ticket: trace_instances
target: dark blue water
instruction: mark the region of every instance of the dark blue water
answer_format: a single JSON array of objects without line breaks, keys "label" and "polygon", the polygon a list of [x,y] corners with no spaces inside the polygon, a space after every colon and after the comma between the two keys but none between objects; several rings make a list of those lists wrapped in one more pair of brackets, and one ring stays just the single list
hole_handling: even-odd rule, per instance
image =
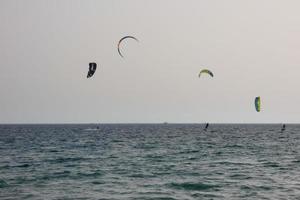
[{"label": "dark blue water", "polygon": [[0,125],[0,199],[134,199],[139,200],[232,199],[300,199],[300,125],[288,125],[284,132],[280,132],[280,125],[211,125],[207,131],[202,131],[203,125],[183,125],[178,124],[133,125],[100,125],[98,131],[95,125]]}]

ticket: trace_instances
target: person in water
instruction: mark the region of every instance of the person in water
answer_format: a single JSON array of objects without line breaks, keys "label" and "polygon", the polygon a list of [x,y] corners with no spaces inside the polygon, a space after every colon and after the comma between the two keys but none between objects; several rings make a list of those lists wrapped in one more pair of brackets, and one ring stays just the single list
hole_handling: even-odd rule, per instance
[{"label": "person in water", "polygon": [[287,125],[283,124],[281,131],[284,131],[286,127],[286,126]]},{"label": "person in water", "polygon": [[206,131],[209,125],[209,123],[206,123],[204,130],[205,131]]}]

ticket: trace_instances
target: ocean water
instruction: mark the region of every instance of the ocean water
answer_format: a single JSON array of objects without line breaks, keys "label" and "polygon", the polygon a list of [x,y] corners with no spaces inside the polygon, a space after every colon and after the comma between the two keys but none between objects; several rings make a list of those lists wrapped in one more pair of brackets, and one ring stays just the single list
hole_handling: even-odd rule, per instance
[{"label": "ocean water", "polygon": [[95,125],[0,125],[0,199],[102,199],[121,200],[125,199],[146,200],[232,199],[300,199],[300,125],[288,125],[284,132],[280,132],[281,125],[257,125],[225,124],[211,125],[207,132],[203,131],[203,124],[128,124],[112,125],[100,125],[98,131]]}]

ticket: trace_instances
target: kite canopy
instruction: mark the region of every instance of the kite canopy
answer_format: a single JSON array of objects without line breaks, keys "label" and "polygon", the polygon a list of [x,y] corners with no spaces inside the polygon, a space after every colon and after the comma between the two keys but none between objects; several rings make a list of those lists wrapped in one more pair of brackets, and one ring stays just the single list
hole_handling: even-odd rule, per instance
[{"label": "kite canopy", "polygon": [[128,39],[133,39],[138,42],[139,42],[138,39],[132,36],[126,36],[122,38],[121,38],[118,43],[117,48],[118,46],[118,52],[121,57],[123,57],[123,56],[120,50],[120,44],[121,44],[123,40]]},{"label": "kite canopy", "polygon": [[89,70],[87,76],[87,78],[89,78],[93,76],[96,70],[97,66],[97,64],[95,63],[89,63]]},{"label": "kite canopy", "polygon": [[260,96],[259,96],[255,98],[255,108],[257,112],[260,112],[261,108],[261,101]]},{"label": "kite canopy", "polygon": [[207,69],[204,69],[200,71],[198,75],[199,78],[201,75],[201,74],[205,73],[210,75],[212,78],[214,76],[212,72],[211,71]]}]

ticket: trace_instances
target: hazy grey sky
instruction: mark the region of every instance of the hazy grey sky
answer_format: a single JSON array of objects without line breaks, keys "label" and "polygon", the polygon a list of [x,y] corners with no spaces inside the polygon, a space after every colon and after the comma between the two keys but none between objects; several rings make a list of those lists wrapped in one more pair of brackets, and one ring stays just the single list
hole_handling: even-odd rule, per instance
[{"label": "hazy grey sky", "polygon": [[[299,91],[300,81],[300,0],[253,0],[249,1],[233,0],[222,1],[218,0],[101,0],[71,0],[1,0],[0,5],[0,123],[76,123],[165,122],[300,122],[300,95]],[[118,55],[116,47],[118,40],[125,35],[135,35],[141,42],[126,41],[122,48],[125,60]],[[98,62],[98,68],[94,78],[86,79],[88,63],[93,61]],[[209,68],[215,73],[215,78],[206,77],[198,78],[197,74],[203,68]],[[254,96],[262,96],[262,111],[258,114],[254,108]]]}]

